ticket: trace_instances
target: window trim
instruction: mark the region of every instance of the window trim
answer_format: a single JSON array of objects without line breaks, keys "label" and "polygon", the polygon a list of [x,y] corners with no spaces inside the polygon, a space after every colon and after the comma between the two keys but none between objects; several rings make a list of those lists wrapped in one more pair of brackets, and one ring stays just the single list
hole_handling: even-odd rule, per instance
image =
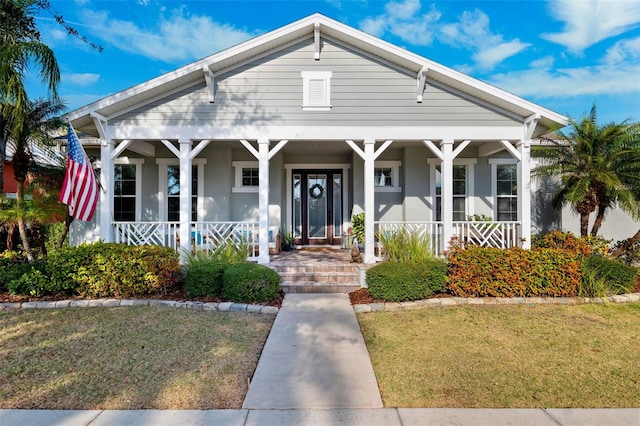
[{"label": "window trim", "polygon": [[375,169],[391,168],[392,180],[392,186],[376,186],[374,181],[374,186],[375,192],[402,192],[402,187],[400,184],[400,168],[403,163],[399,160],[387,160],[383,161],[374,161],[374,180],[375,178]]},{"label": "window trim", "polygon": [[233,161],[232,166],[234,169],[234,185],[232,188],[233,193],[259,193],[259,186],[244,186],[242,183],[242,173],[243,169],[249,168],[254,169],[259,169],[259,161]]},{"label": "window trim", "polygon": [[[331,83],[332,71],[301,71],[301,76],[303,80],[303,98],[302,107],[303,111],[330,111],[332,107],[331,104]],[[312,104],[310,100],[310,80],[323,80],[324,84],[324,100],[323,104]]]},{"label": "window trim", "polygon": [[[135,212],[135,221],[141,221],[142,201],[142,167],[145,162],[145,158],[139,158],[117,157],[113,163],[114,167],[113,176],[115,177],[115,165],[135,165],[136,181]],[[115,210],[115,191],[112,195],[113,207]],[[114,211],[111,212],[113,222],[116,222],[114,216]],[[121,224],[123,221],[119,221]],[[115,185],[115,178],[114,182]]]},{"label": "window trim", "polygon": [[[167,221],[168,198],[166,196],[168,189],[167,182],[169,165],[179,165],[180,163],[179,159],[175,158],[156,158],[156,163],[159,167],[158,173],[159,179],[159,190],[158,194],[159,210],[159,221]],[[204,166],[207,162],[207,160],[203,158],[196,158],[191,161],[191,165],[197,167],[197,180],[198,180],[196,209],[197,213],[197,221],[204,221]]]},{"label": "window trim", "polygon": [[[493,220],[498,222],[498,209],[497,178],[497,165],[507,165],[516,166],[516,174],[517,172],[517,165],[518,161],[513,158],[492,158],[487,161],[491,167],[491,188],[493,207]],[[519,220],[521,212],[517,209],[517,220]],[[516,200],[520,196],[519,191],[516,195]],[[516,180],[519,185],[519,178],[520,177],[516,176]],[[510,198],[514,198],[511,195]]]},{"label": "window trim", "polygon": [[[477,163],[477,158],[458,158],[453,160],[453,166],[466,166],[466,185],[465,208],[466,216],[471,216],[475,214],[475,203],[473,202],[475,195],[475,166]],[[427,161],[430,166],[430,173],[429,177],[430,183],[430,194],[428,198],[431,205],[431,221],[436,221],[437,217],[437,206],[436,201],[437,197],[436,192],[436,166],[441,165],[442,161],[437,158],[428,158]]]}]

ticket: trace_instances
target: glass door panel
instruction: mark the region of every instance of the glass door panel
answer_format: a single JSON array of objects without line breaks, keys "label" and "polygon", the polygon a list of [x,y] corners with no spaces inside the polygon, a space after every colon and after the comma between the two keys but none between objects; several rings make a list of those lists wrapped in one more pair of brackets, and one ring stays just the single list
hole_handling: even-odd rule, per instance
[{"label": "glass door panel", "polygon": [[307,190],[308,194],[307,205],[307,230],[308,238],[327,238],[327,209],[328,205],[327,200],[327,174],[307,174]]},{"label": "glass door panel", "polygon": [[334,238],[341,238],[342,226],[342,178],[341,174],[333,174],[333,234]]},{"label": "glass door panel", "polygon": [[294,238],[302,238],[303,221],[302,214],[302,200],[301,196],[302,190],[302,178],[301,174],[297,173],[293,175],[293,234]]}]

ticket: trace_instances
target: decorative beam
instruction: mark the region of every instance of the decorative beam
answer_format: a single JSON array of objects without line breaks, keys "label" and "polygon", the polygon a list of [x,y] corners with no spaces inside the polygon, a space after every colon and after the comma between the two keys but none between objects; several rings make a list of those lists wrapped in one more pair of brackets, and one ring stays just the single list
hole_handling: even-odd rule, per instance
[{"label": "decorative beam", "polygon": [[170,141],[163,139],[160,141],[178,158],[180,158],[180,152]]},{"label": "decorative beam", "polygon": [[268,158],[270,160],[288,143],[288,140],[281,140],[274,148],[269,151]]},{"label": "decorative beam", "polygon": [[190,155],[190,159],[192,160],[197,157],[197,156],[202,150],[208,146],[211,141],[209,140],[202,140],[196,147],[192,149]]},{"label": "decorative beam", "polygon": [[432,153],[442,161],[444,158],[442,151],[430,140],[423,140],[423,142],[427,148],[432,151]]},{"label": "decorative beam", "polygon": [[108,139],[107,134],[107,127],[108,119],[105,117],[95,112],[90,112],[90,116],[93,120],[96,127],[98,131],[100,138],[104,140]]},{"label": "decorative beam", "polygon": [[132,151],[142,155],[146,157],[155,157],[155,146],[146,142],[140,141],[136,141],[135,144],[131,144],[128,149]]},{"label": "decorative beam", "polygon": [[203,72],[206,84],[209,94],[209,103],[215,103],[215,78],[214,74],[208,66],[203,67]]},{"label": "decorative beam", "polygon": [[314,58],[317,62],[320,58],[320,24],[321,23],[317,22],[314,25]]},{"label": "decorative beam", "polygon": [[240,140],[240,141],[245,148],[257,159],[259,160],[260,159],[260,155],[258,151],[246,140]]},{"label": "decorative beam", "polygon": [[506,140],[500,140],[501,143],[512,156],[519,161],[521,160],[521,156],[517,149],[512,145],[510,141]]},{"label": "decorative beam", "polygon": [[111,158],[112,160],[118,157],[132,142],[132,140],[124,140],[116,147],[115,147],[111,153]]},{"label": "decorative beam", "polygon": [[526,118],[524,122],[524,139],[525,141],[529,140],[530,141],[537,125],[538,121],[540,118],[540,114],[536,113]]},{"label": "decorative beam", "polygon": [[472,142],[470,140],[466,140],[462,142],[461,142],[459,146],[454,150],[453,150],[452,154],[454,159]]},{"label": "decorative beam", "polygon": [[424,65],[418,73],[417,78],[417,90],[416,94],[417,100],[418,103],[422,103],[423,99],[423,95],[426,83],[426,75],[428,71],[428,67]]},{"label": "decorative beam", "polygon": [[384,142],[382,146],[378,148],[379,149],[374,152],[374,160],[378,158],[388,147],[393,141],[394,140],[388,140]]},{"label": "decorative beam", "polygon": [[345,142],[352,148],[354,152],[364,160],[365,160],[365,155],[364,151],[351,140],[346,140]]}]

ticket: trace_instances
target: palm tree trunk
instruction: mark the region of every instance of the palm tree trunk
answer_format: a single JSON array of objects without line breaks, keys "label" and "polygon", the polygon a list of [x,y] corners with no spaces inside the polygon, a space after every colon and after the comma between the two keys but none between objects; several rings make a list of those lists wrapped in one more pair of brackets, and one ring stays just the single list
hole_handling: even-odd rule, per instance
[{"label": "palm tree trunk", "polygon": [[621,255],[640,240],[640,230],[638,230],[631,238],[627,240],[619,247],[611,253],[611,256],[615,258],[619,257]]},{"label": "palm tree trunk", "polygon": [[589,218],[589,214],[580,213],[580,229],[581,237],[587,237],[588,235]]},{"label": "palm tree trunk", "polygon": [[35,261],[35,258],[31,249],[27,235],[26,224],[24,219],[24,215],[22,211],[22,207],[24,192],[24,180],[21,179],[17,181],[16,202],[16,208],[18,212],[18,228],[22,243],[25,254],[29,262]]},{"label": "palm tree trunk", "polygon": [[591,235],[595,237],[598,233],[603,221],[605,217],[606,208],[599,206],[597,212],[596,218],[593,225],[591,232]]}]

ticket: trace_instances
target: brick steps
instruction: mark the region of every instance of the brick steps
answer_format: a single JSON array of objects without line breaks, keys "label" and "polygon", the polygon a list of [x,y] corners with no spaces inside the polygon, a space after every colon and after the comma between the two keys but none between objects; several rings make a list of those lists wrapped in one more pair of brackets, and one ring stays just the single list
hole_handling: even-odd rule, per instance
[{"label": "brick steps", "polygon": [[361,288],[360,279],[360,267],[355,264],[315,263],[273,263],[270,265],[282,278],[282,289],[287,293],[347,293]]}]

